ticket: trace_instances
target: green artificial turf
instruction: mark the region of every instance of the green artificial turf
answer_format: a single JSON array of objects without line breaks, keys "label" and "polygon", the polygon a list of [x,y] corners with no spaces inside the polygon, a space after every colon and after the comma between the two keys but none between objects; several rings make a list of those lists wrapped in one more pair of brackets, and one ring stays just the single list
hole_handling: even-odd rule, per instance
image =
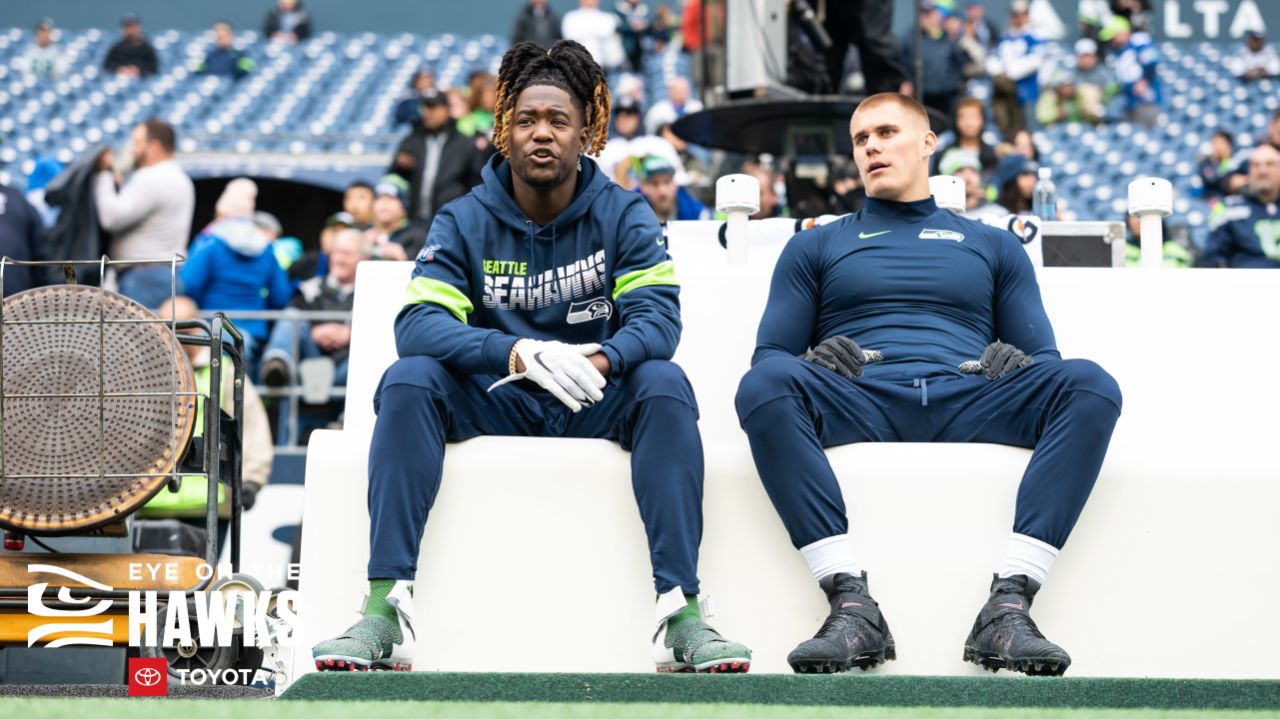
[{"label": "green artificial turf", "polygon": [[718,703],[773,706],[877,706],[890,707],[1073,708],[1247,710],[1280,711],[1280,681],[1107,678],[1034,678],[1015,676],[942,677],[831,675],[824,676],[766,675],[553,674],[518,673],[313,673],[302,677],[282,695],[282,700],[429,700],[441,702],[554,703]]},{"label": "green artificial turf", "polygon": [[0,718],[88,718],[146,720],[153,718],[393,718],[703,718],[783,719],[800,718],[887,718],[891,720],[922,718],[960,719],[975,718],[1046,720],[1053,718],[1074,719],[1078,718],[1125,719],[1169,718],[1176,720],[1232,718],[1259,719],[1280,717],[1278,712],[1129,709],[1125,710],[1020,708],[840,707],[821,707],[709,703],[689,704],[621,703],[502,703],[362,701],[347,702],[244,700],[92,699],[86,698],[0,698]]}]

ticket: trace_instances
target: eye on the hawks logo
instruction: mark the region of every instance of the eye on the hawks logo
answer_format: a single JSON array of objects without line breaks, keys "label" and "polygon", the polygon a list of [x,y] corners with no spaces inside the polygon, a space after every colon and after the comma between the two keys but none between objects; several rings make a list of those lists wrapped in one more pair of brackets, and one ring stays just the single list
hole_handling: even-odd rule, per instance
[{"label": "eye on the hawks logo", "polygon": [[418,255],[416,259],[420,262],[433,262],[435,253],[439,251],[442,246],[438,244],[431,244],[425,246]]}]

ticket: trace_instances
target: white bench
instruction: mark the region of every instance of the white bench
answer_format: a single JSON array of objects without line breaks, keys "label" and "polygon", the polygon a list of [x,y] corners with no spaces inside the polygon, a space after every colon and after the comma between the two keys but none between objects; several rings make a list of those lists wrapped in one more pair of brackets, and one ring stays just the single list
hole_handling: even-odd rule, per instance
[{"label": "white bench", "polygon": [[[1274,573],[1280,541],[1280,450],[1279,326],[1271,315],[1280,304],[1280,275],[1264,271],[1141,271],[1050,268],[1040,271],[1041,288],[1064,356],[1093,358],[1118,378],[1126,403],[1096,490],[1037,602],[1035,615],[1045,633],[1072,652],[1071,675],[1265,678],[1280,675],[1279,583]],[[644,536],[631,493],[627,455],[607,441],[486,437],[448,446],[444,481],[425,534],[416,591],[418,647],[415,669],[469,671],[648,671],[653,596]],[[755,650],[753,672],[788,672],[785,654],[817,629],[827,607],[761,487],[732,405],[738,382],[747,369],[773,266],[790,223],[753,223],[751,262],[729,267],[710,223],[673,223],[670,245],[682,283],[684,334],[677,357],[697,391],[707,463],[700,576],[717,612],[712,624]],[[949,444],[861,444],[829,452],[846,494],[857,551],[897,639],[899,660],[875,671],[905,674],[966,674],[980,671],[961,661],[961,647],[1009,536],[1015,491],[1030,452],[1002,446]],[[372,391],[395,355],[392,326],[411,263],[364,263],[359,268],[345,429],[313,434],[307,463],[302,586],[307,639],[311,643],[346,629],[363,594],[367,556],[366,462],[373,422]],[[295,668],[308,671],[309,653],[301,649]]]}]

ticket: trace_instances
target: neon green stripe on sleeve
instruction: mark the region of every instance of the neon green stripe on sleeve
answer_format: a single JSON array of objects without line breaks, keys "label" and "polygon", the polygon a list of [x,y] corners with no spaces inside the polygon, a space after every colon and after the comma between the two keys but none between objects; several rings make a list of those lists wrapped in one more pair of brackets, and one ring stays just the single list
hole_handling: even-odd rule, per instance
[{"label": "neon green stripe on sleeve", "polygon": [[412,279],[406,290],[404,304],[409,305],[425,303],[431,303],[443,307],[465,324],[467,321],[467,316],[474,308],[470,299],[455,287],[445,282],[425,277],[417,277]]},{"label": "neon green stripe on sleeve", "polygon": [[618,297],[630,291],[649,286],[661,285],[680,286],[675,274],[673,262],[668,260],[647,268],[628,273],[616,279],[615,286],[612,297],[616,301]]}]

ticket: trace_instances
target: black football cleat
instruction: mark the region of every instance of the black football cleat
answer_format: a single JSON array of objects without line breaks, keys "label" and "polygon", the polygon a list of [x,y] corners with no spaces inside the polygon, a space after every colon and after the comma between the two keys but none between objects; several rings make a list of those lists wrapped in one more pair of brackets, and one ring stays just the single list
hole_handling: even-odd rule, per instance
[{"label": "black football cleat", "polygon": [[857,668],[867,670],[887,661],[896,659],[894,640],[876,602],[868,594],[866,572],[859,577],[841,572],[822,579],[820,585],[829,598],[831,612],[815,636],[796,647],[788,656],[788,662],[796,673],[835,673]]},{"label": "black football cleat", "polygon": [[1022,574],[1007,578],[994,577],[989,599],[982,608],[965,643],[963,658],[993,672],[1002,668],[1030,675],[1062,676],[1072,661],[1066,651],[1044,638],[1029,614],[1029,608],[1040,587],[1039,583]]}]

